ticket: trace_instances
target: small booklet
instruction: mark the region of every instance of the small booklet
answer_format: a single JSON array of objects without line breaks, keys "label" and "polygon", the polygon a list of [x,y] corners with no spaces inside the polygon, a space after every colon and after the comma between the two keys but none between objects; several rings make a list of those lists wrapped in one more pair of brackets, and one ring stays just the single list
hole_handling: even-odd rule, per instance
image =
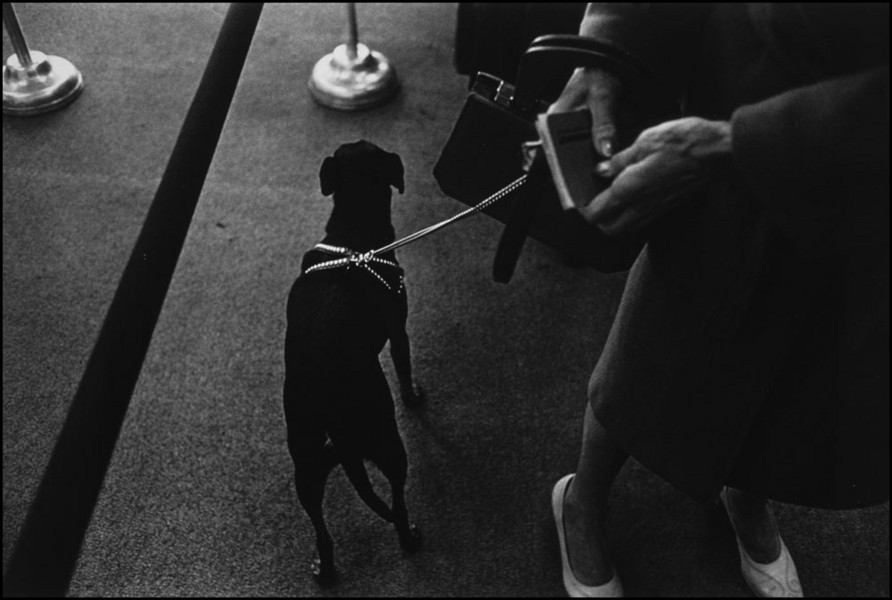
[{"label": "small booklet", "polygon": [[594,169],[597,164],[604,159],[595,150],[592,139],[591,128],[591,116],[587,109],[578,111],[540,114],[537,119],[536,125],[559,198],[565,210],[575,209],[589,204],[592,199],[609,184],[605,179],[595,174]]}]

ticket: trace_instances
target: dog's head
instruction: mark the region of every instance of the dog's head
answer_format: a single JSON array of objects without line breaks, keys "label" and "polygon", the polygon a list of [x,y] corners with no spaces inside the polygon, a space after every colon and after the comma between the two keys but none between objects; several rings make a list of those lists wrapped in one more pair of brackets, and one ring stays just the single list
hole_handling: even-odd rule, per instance
[{"label": "dog's head", "polygon": [[398,154],[388,152],[369,142],[362,140],[357,142],[342,145],[330,156],[324,159],[320,171],[320,182],[323,195],[333,195],[334,207],[327,228],[328,233],[353,239],[370,241],[393,240],[393,230],[390,220],[391,187],[395,187],[402,194],[404,190],[404,167]]},{"label": "dog's head", "polygon": [[342,145],[335,151],[334,155],[326,158],[323,162],[320,172],[321,192],[326,196],[334,194],[336,198],[343,193],[362,191],[369,193],[375,193],[385,189],[389,192],[391,186],[395,187],[402,194],[404,190],[404,169],[399,155],[388,152],[365,140],[361,140],[356,142]]}]

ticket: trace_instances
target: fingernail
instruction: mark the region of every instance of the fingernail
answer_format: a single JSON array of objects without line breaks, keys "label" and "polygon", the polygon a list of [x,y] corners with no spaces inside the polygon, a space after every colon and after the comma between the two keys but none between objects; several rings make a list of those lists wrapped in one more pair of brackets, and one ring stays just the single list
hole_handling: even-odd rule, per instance
[{"label": "fingernail", "polygon": [[610,161],[604,161],[596,165],[595,171],[598,175],[603,176],[609,176],[611,171]]},{"label": "fingernail", "polygon": [[603,140],[600,144],[600,153],[604,156],[609,158],[613,156],[613,144],[612,140]]}]

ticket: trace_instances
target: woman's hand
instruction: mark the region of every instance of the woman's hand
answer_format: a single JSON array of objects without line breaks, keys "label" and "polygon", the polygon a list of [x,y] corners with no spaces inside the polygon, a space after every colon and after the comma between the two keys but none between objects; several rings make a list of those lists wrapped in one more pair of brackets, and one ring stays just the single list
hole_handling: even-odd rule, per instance
[{"label": "woman's hand", "polygon": [[621,89],[620,81],[609,72],[597,69],[578,68],[573,72],[560,97],[548,108],[548,113],[573,111],[588,108],[592,118],[592,138],[596,149],[602,156],[612,157],[617,144],[617,120]]},{"label": "woman's hand", "polygon": [[600,176],[613,178],[612,184],[580,211],[587,221],[596,225],[609,235],[638,231],[673,208],[684,202],[689,192],[721,174],[729,168],[731,152],[731,128],[728,122],[690,117],[663,123],[643,131],[631,146],[596,166],[595,172]]},{"label": "woman's hand", "polygon": [[729,123],[692,117],[665,122],[643,131],[631,146],[615,155],[621,123],[632,122],[620,113],[625,102],[622,98],[622,84],[612,73],[598,69],[578,68],[573,73],[559,98],[549,108],[548,113],[588,109],[592,117],[592,140],[599,153],[611,159],[598,164],[594,171],[600,176],[613,179],[612,185],[579,210],[588,222],[596,225],[609,235],[638,231],[690,197],[689,192],[716,177],[729,168],[731,152],[731,129]]}]

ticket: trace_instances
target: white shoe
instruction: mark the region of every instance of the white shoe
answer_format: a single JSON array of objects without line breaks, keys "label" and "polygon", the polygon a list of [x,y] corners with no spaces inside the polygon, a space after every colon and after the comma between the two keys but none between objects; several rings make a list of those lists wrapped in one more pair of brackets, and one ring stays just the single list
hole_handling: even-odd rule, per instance
[{"label": "white shoe", "polygon": [[778,536],[781,548],[780,556],[773,562],[766,564],[755,562],[747,552],[740,540],[728,505],[727,490],[723,490],[721,496],[735,532],[741,563],[741,570],[745,580],[755,595],[762,597],[776,598],[791,597],[804,597],[796,568],[791,555],[782,538]]},{"label": "white shoe", "polygon": [[559,545],[561,550],[561,555],[564,587],[570,597],[599,597],[606,598],[623,596],[623,589],[615,569],[612,579],[606,583],[598,586],[587,586],[578,581],[572,571],[569,561],[567,549],[563,518],[563,508],[566,489],[575,474],[569,474],[560,479],[554,486],[552,496],[552,505],[555,522],[557,528]]}]

